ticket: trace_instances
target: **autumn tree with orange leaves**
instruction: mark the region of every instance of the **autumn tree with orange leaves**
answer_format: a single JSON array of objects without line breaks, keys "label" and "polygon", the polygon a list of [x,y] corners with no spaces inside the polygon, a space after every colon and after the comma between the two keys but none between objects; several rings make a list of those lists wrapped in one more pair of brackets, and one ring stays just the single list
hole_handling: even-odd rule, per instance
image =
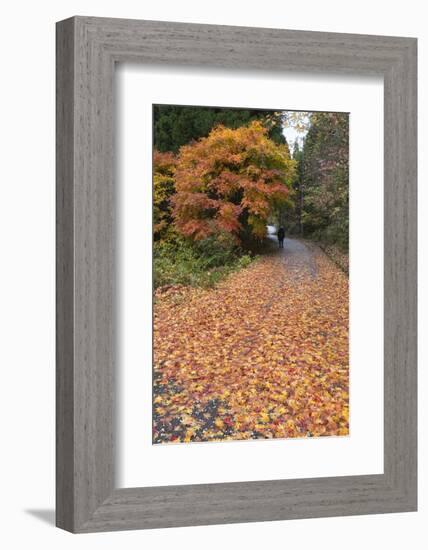
[{"label": "autumn tree with orange leaves", "polygon": [[247,125],[233,130],[222,126],[215,127],[208,136],[180,148],[175,167],[175,193],[172,198],[174,224],[177,231],[182,235],[194,241],[199,241],[208,237],[224,233],[232,234],[237,242],[242,243],[255,238],[263,238],[266,232],[266,224],[271,214],[291,201],[291,190],[296,171],[295,161],[291,159],[286,145],[276,143],[269,138],[267,129],[257,120]]}]

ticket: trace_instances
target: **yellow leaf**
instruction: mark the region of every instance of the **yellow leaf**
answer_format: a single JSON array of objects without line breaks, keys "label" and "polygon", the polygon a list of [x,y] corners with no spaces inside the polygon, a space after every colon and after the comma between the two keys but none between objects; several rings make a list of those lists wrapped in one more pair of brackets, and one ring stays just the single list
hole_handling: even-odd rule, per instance
[{"label": "yellow leaf", "polygon": [[265,423],[269,422],[270,418],[268,414],[266,412],[262,412],[260,416],[261,420]]}]

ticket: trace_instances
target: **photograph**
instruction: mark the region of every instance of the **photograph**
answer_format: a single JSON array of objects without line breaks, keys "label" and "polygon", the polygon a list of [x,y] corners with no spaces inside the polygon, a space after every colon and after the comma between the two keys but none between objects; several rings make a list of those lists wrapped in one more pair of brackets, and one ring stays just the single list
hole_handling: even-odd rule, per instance
[{"label": "photograph", "polygon": [[417,105],[428,93],[428,29],[423,2],[330,2],[281,3],[274,1],[163,2],[22,0],[3,4],[2,167],[1,234],[1,387],[2,483],[0,547],[5,549],[78,550],[262,550],[283,546],[306,550],[360,550],[366,546],[389,550],[419,550],[427,536],[428,490],[426,429],[428,414],[424,393],[427,384],[428,293],[417,283],[428,279],[427,219],[428,165],[422,152],[428,147],[428,109]]},{"label": "photograph", "polygon": [[349,435],[349,290],[348,286],[349,196],[349,113],[320,112],[167,105],[153,105],[153,444]]}]

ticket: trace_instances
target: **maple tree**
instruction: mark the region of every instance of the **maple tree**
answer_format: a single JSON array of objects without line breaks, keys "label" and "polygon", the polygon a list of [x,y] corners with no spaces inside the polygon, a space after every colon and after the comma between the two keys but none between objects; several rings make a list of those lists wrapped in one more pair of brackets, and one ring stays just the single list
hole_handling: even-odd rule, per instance
[{"label": "maple tree", "polygon": [[232,234],[238,242],[253,238],[264,238],[267,221],[271,213],[285,203],[290,201],[290,191],[295,175],[295,162],[290,157],[288,149],[285,145],[276,143],[268,138],[268,130],[258,121],[253,121],[249,125],[234,129],[218,126],[207,137],[180,148],[177,160],[175,175],[176,194],[172,197],[174,223],[176,230],[183,235],[197,241],[223,232]]}]

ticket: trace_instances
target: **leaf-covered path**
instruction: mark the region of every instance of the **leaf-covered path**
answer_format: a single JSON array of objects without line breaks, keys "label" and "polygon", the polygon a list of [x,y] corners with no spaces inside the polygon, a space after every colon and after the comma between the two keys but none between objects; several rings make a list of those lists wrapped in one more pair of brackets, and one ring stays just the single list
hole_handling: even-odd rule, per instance
[{"label": "leaf-covered path", "polygon": [[157,291],[155,296],[154,321],[154,405],[153,442],[207,441],[211,440],[340,435],[348,435],[348,280],[345,274],[316,247],[293,239],[286,239],[284,249],[260,258],[247,268],[233,274],[215,288],[208,290],[183,287]]}]

